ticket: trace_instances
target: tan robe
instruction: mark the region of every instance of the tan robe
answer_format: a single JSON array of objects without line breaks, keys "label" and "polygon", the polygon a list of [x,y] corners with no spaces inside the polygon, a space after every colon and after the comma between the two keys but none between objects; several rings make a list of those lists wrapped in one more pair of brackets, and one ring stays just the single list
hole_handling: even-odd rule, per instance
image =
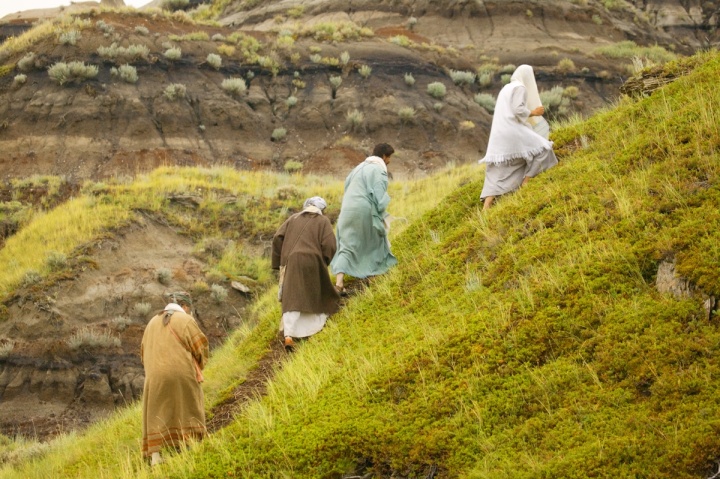
[{"label": "tan robe", "polygon": [[[205,436],[207,432],[205,422],[204,398],[201,386],[197,379],[193,360],[197,361],[201,369],[205,367],[209,354],[207,338],[200,330],[193,317],[183,312],[171,311],[172,315],[167,325],[163,324],[164,311],[150,320],[144,332],[141,348],[141,357],[145,370],[145,379],[143,397],[143,427],[142,449],[144,457],[160,451],[163,446],[177,446],[190,437],[199,439]],[[173,329],[178,338],[173,335],[169,328]]]}]

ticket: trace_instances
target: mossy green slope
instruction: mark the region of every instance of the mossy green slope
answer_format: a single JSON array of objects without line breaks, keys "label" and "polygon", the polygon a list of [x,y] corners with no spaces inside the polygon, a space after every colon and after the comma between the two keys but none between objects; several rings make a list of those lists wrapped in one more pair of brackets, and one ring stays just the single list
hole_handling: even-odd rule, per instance
[{"label": "mossy green slope", "polygon": [[375,280],[367,294],[354,300],[323,333],[305,346],[278,374],[267,397],[251,405],[231,427],[196,448],[180,463],[168,465],[162,473],[174,477],[339,477],[363,464],[376,473],[421,478],[436,466],[441,476],[483,478],[704,477],[720,455],[720,355],[720,336],[716,319],[708,320],[700,299],[678,299],[657,292],[654,282],[659,263],[674,258],[678,271],[710,296],[720,293],[718,278],[720,215],[718,92],[720,61],[714,52],[694,72],[642,101],[626,103],[558,133],[557,148],[586,144],[559,165],[486,213],[479,212],[480,180],[466,185],[393,242],[401,263],[391,274]]}]

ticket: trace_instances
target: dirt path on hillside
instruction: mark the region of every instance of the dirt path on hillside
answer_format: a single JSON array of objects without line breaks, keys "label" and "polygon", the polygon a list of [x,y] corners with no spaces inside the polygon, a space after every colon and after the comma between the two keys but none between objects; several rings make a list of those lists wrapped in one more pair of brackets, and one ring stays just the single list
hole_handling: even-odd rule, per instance
[{"label": "dirt path on hillside", "polygon": [[[281,363],[290,357],[291,353],[287,353],[284,348],[281,335],[278,334],[269,344],[269,349],[258,362],[255,368],[248,373],[246,380],[235,388],[230,397],[213,407],[206,425],[209,433],[213,433],[229,425],[244,406],[252,399],[263,397],[267,391],[267,385],[281,368]],[[341,308],[345,306],[348,300],[361,292],[367,287],[368,281],[356,280],[346,285],[347,296],[341,297]]]}]

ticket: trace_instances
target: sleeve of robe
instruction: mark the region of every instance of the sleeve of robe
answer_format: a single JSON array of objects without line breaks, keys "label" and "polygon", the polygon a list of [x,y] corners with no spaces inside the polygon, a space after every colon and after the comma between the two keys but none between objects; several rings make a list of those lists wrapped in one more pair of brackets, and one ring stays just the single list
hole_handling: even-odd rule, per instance
[{"label": "sleeve of robe", "polygon": [[199,328],[194,319],[191,319],[186,322],[183,338],[186,342],[192,355],[198,363],[201,369],[204,369],[209,357],[209,344],[206,337]]},{"label": "sleeve of robe", "polygon": [[279,269],[280,267],[282,248],[287,227],[289,220],[288,218],[281,226],[277,231],[274,236],[272,242],[272,246],[271,265],[272,269]]},{"label": "sleeve of robe", "polygon": [[325,218],[324,225],[321,231],[322,236],[321,243],[321,248],[324,261],[326,265],[329,265],[335,255],[337,247],[337,243],[331,222]]},{"label": "sleeve of robe", "polygon": [[526,123],[530,115],[530,111],[527,106],[527,92],[524,86],[517,86],[512,92],[510,102],[511,100],[511,108],[514,115],[520,123]]},{"label": "sleeve of robe", "polygon": [[384,219],[388,214],[386,211],[390,201],[390,197],[387,192],[388,181],[387,176],[379,167],[374,167],[368,179],[368,184],[370,201],[373,207],[373,225],[382,235],[386,234]]}]

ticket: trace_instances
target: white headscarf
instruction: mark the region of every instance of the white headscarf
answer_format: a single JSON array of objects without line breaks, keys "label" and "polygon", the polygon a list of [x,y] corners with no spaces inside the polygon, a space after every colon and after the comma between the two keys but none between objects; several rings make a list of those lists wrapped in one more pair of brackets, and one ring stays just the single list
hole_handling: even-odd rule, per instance
[{"label": "white headscarf", "polygon": [[303,207],[303,212],[309,212],[318,214],[322,214],[322,211],[327,207],[327,203],[323,198],[318,196],[313,197],[309,198],[304,202]]},{"label": "white headscarf", "polygon": [[164,311],[172,311],[185,312],[183,308],[179,305],[175,303],[169,303],[164,309]]},{"label": "white headscarf", "polygon": [[[511,81],[517,81],[523,84],[526,90],[527,98],[526,105],[530,111],[542,105],[539,94],[533,70],[531,66],[524,64],[517,67],[511,77]],[[527,121],[534,127],[541,117],[534,117],[530,116]]]},{"label": "white headscarf", "polygon": [[303,208],[305,208],[312,205],[313,206],[317,207],[318,209],[323,210],[327,207],[327,203],[326,202],[323,198],[318,196],[313,196],[315,197],[308,198],[304,203]]}]

